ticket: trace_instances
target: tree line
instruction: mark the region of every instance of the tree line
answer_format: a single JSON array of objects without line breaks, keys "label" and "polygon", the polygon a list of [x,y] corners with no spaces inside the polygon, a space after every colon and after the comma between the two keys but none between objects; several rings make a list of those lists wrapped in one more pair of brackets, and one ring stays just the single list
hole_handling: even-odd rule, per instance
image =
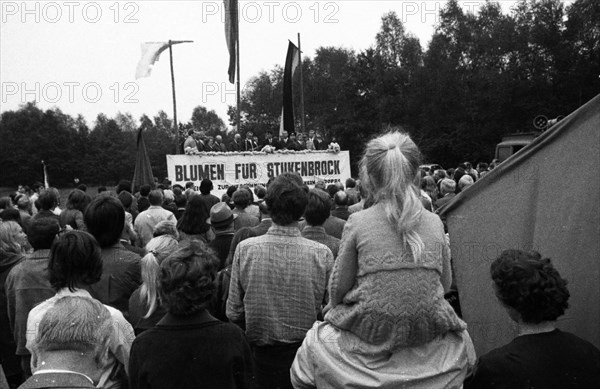
[{"label": "tree line", "polygon": [[[487,1],[476,14],[464,12],[455,0],[450,0],[440,11],[434,33],[426,49],[404,26],[397,14],[391,12],[382,16],[380,29],[371,47],[358,52],[341,47],[320,47],[313,58],[304,57],[302,63],[306,130],[316,130],[327,140],[335,136],[343,149],[350,150],[354,170],[366,141],[388,126],[400,126],[410,133],[423,152],[427,161],[451,167],[462,161],[488,162],[493,158],[494,148],[504,134],[533,130],[532,120],[540,114],[549,118],[569,114],[600,91],[600,3],[593,0],[578,0],[566,7],[560,0],[520,0],[509,14],[504,14],[497,2]],[[16,110],[4,112],[0,117],[0,184],[10,186],[42,179],[41,161],[46,162],[53,185],[65,185],[77,176],[82,182],[108,185],[133,176],[136,131],[142,127],[154,174],[159,178],[166,177],[166,155],[175,152],[175,140],[171,119],[163,110],[151,118],[144,114],[137,123],[130,114],[119,113],[112,119],[100,113],[91,128],[81,115],[74,118],[56,109],[42,111],[32,102]],[[282,99],[283,67],[278,66],[251,77],[242,93],[240,132],[252,131],[262,139],[267,129],[278,133]],[[202,130],[213,136],[220,134],[229,142],[233,135],[214,111],[198,106],[187,123],[179,123],[180,143],[189,129]],[[299,79],[296,71],[295,86],[296,129],[300,129]],[[238,128],[234,106],[228,108],[229,125]]]}]

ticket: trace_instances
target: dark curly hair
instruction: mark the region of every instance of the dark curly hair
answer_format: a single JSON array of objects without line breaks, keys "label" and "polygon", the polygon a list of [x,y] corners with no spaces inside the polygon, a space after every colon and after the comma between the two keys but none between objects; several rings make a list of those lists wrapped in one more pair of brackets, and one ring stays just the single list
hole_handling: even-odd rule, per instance
[{"label": "dark curly hair", "polygon": [[536,324],[546,321],[553,321],[563,315],[568,306],[569,292],[566,286],[567,282],[552,265],[550,259],[542,257],[539,253],[534,251],[526,252],[519,250],[506,250],[491,264],[491,275],[496,287],[496,295],[503,304],[516,310],[521,316],[523,323]]},{"label": "dark curly hair", "polygon": [[206,308],[213,295],[216,288],[215,282],[217,270],[220,262],[212,250],[207,247],[203,242],[191,240],[188,244],[184,244],[176,251],[167,257],[161,264],[159,280],[159,290],[161,301],[173,316],[189,316],[202,311]]}]

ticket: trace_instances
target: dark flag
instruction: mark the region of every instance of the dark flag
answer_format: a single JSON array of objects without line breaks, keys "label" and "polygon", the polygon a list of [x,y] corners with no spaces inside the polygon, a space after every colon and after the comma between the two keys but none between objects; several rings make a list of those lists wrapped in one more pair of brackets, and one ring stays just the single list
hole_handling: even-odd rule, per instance
[{"label": "dark flag", "polygon": [[154,184],[154,179],[152,171],[151,165],[143,137],[142,129],[138,130],[137,143],[137,149],[136,162],[133,180],[132,183],[132,187],[134,191],[140,188],[140,186],[147,184],[153,186]]},{"label": "dark flag", "polygon": [[235,82],[236,62],[236,48],[238,44],[239,25],[238,16],[238,0],[225,0],[223,1],[225,13],[225,31],[226,41],[229,53],[230,54],[228,72],[229,78],[229,82],[233,84]]},{"label": "dark flag", "polygon": [[288,131],[288,133],[295,132],[294,119],[293,94],[293,75],[299,63],[299,56],[300,54],[298,49],[290,40],[288,47],[284,72],[283,89],[283,102],[282,115],[280,127],[280,136],[283,130]]}]

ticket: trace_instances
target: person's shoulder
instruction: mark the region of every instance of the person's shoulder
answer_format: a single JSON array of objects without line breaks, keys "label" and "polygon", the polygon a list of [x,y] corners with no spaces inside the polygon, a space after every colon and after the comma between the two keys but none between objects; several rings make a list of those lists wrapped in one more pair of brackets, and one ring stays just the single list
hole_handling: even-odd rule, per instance
[{"label": "person's shoulder", "polygon": [[342,226],[346,224],[346,221],[338,217],[331,215],[328,219],[331,224]]},{"label": "person's shoulder", "polygon": [[553,335],[561,342],[567,344],[571,345],[572,348],[595,359],[600,362],[600,350],[594,345],[588,341],[581,338],[576,335],[566,331],[556,330]]},{"label": "person's shoulder", "polygon": [[28,264],[27,257],[24,257],[24,258],[17,262],[17,264],[12,267],[9,271],[7,275],[6,281],[7,285],[13,281],[14,280],[20,278],[28,273],[28,268],[27,270]]},{"label": "person's shoulder", "polygon": [[[139,262],[141,258],[140,254],[137,253],[127,249],[123,244],[119,243],[116,247],[118,258],[127,261]],[[104,251],[103,249],[103,253],[104,255]]]},{"label": "person's shoulder", "polygon": [[28,327],[32,325],[36,326],[36,332],[37,330],[37,325],[43,316],[53,305],[56,299],[56,296],[54,296],[41,302],[30,310],[28,316]]},{"label": "person's shoulder", "polygon": [[327,249],[328,251],[328,247],[324,244],[318,241],[307,238],[303,236],[299,236],[298,239],[299,237],[298,243],[299,243],[311,249],[318,249],[322,250]]}]

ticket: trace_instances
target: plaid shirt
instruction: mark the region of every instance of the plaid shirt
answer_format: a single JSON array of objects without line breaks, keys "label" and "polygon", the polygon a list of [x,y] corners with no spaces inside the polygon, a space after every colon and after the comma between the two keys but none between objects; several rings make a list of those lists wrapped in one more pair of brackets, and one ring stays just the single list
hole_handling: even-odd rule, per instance
[{"label": "plaid shirt", "polygon": [[282,227],[274,224],[265,235],[245,240],[238,245],[233,259],[230,290],[225,313],[231,321],[245,324],[248,341],[252,344],[260,346],[299,342],[303,340],[307,332],[316,320],[326,294],[327,285],[333,264],[332,252],[325,245],[301,237],[298,227]]}]

